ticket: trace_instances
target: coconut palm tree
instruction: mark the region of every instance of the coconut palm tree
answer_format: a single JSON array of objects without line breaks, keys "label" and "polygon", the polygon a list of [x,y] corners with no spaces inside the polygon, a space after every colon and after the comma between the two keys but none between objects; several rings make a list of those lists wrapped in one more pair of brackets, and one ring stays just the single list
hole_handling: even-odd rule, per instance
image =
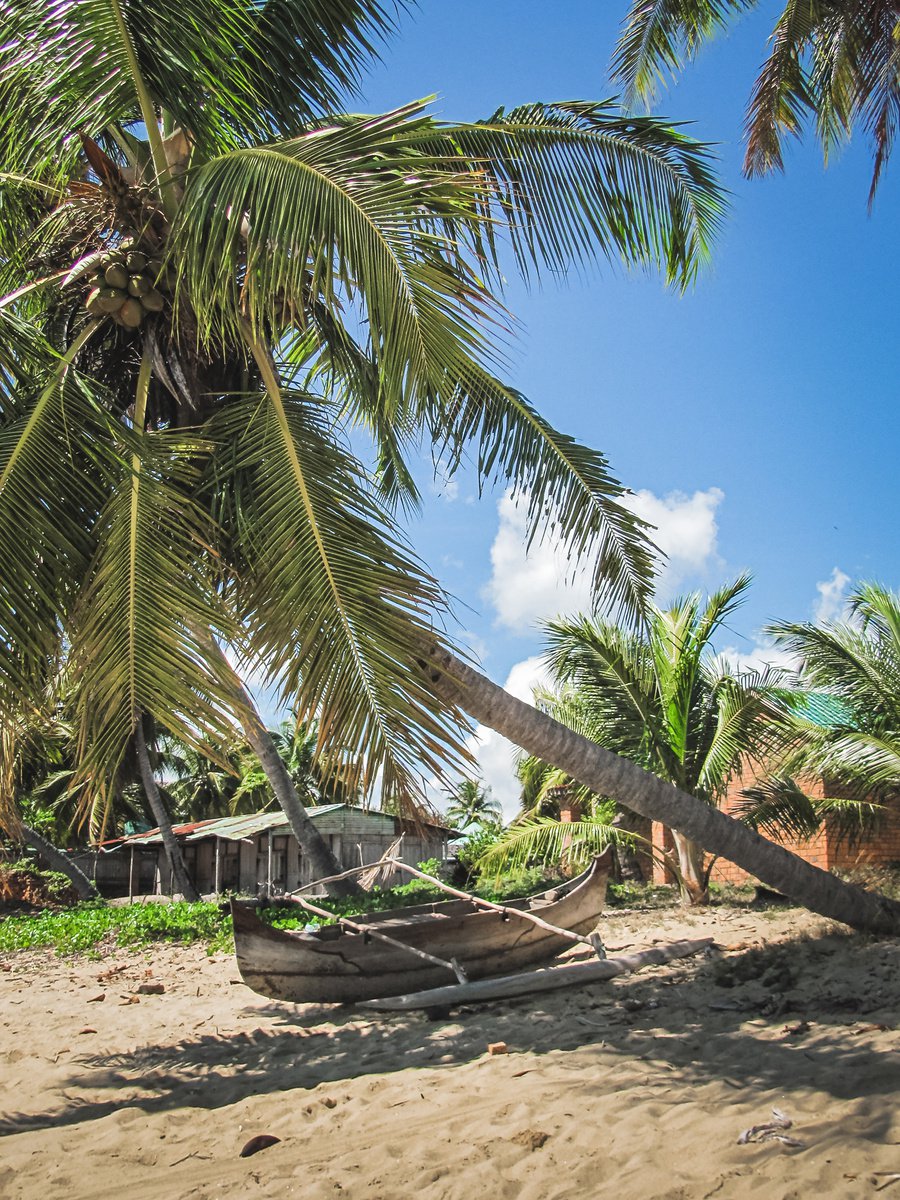
[{"label": "coconut palm tree", "polygon": [[[13,0],[5,6],[0,66],[0,487],[0,720],[34,709],[62,644],[77,682],[78,758],[86,792],[109,792],[131,747],[149,792],[155,790],[143,721],[199,749],[231,744],[240,725],[316,869],[331,875],[337,865],[314,829],[235,667],[261,668],[304,722],[319,717],[319,757],[339,769],[348,753],[364,764],[363,792],[380,780],[388,799],[412,799],[422,775],[463,760],[459,714],[442,706],[412,660],[443,619],[444,594],[396,529],[395,509],[417,499],[408,462],[422,440],[437,444],[452,471],[469,451],[483,482],[509,478],[528,497],[532,524],[554,512],[576,551],[595,548],[598,588],[636,612],[648,596],[651,556],[642,525],[628,511],[604,459],[556,431],[502,380],[502,274],[512,262],[525,275],[604,257],[656,265],[683,287],[694,277],[723,209],[707,149],[657,119],[628,120],[609,103],[530,104],[467,126],[438,122],[421,102],[381,116],[347,116],[339,109],[390,22],[379,0],[59,0],[51,6]],[[362,426],[376,450],[374,471],[355,459],[346,436]]]},{"label": "coconut palm tree", "polygon": [[[770,34],[768,55],[753,86],[746,119],[747,145],[744,173],[751,176],[782,168],[784,135],[800,136],[807,120],[814,125],[826,157],[859,125],[873,141],[873,164],[870,205],[893,146],[900,103],[900,40],[897,36],[900,8],[894,0],[882,4],[881,0],[788,0]],[[663,4],[648,0],[632,0],[614,57],[613,74],[625,86],[627,101],[650,100],[667,74],[676,71],[726,25],[757,6],[754,0],[677,0]]]},{"label": "coconut palm tree", "polygon": [[[876,829],[884,813],[884,804],[900,798],[900,594],[876,583],[862,583],[849,598],[848,620],[818,626],[810,623],[778,623],[768,629],[773,639],[799,661],[799,688],[790,706],[793,723],[792,739],[773,779],[751,792],[743,817],[766,831],[786,830],[796,836],[811,836],[826,819],[835,830],[849,836]],[[822,778],[827,793],[822,799],[808,796],[796,779]]]},{"label": "coconut palm tree", "polygon": [[445,812],[445,819],[453,826],[463,832],[473,826],[477,829],[497,827],[502,823],[502,809],[499,801],[492,796],[491,789],[473,779],[462,779],[448,793],[450,803]]},{"label": "coconut palm tree", "polygon": [[[772,744],[778,711],[770,700],[771,673],[736,673],[711,652],[714,633],[742,601],[750,581],[746,574],[711,595],[704,605],[697,593],[675,601],[668,609],[651,606],[645,630],[636,631],[584,616],[547,624],[548,661],[561,691],[539,696],[540,707],[597,743],[634,762],[684,792],[712,805],[718,804],[745,757],[757,758]],[[709,873],[703,846],[675,830],[673,835],[683,896],[689,904],[702,903],[706,897]],[[547,838],[543,821],[534,825],[535,837]]]},{"label": "coconut palm tree", "polygon": [[432,689],[448,703],[463,709],[474,719],[497,732],[532,755],[552,764],[597,795],[612,797],[618,804],[648,819],[658,821],[714,854],[737,864],[769,886],[798,901],[811,910],[861,930],[896,935],[900,930],[900,902],[854,887],[761,836],[757,831],[568,727],[537,708],[515,698],[451,652],[434,642],[421,646],[420,670]]}]

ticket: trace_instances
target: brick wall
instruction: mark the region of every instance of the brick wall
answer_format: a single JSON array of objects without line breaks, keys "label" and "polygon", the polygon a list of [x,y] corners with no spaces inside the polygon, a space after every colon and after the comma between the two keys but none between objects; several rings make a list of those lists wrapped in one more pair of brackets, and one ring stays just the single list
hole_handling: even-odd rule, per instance
[{"label": "brick wall", "polygon": [[[864,866],[885,866],[900,863],[900,797],[888,805],[879,829],[862,842],[849,843],[839,838],[833,826],[826,825],[811,839],[780,838],[779,844],[809,862],[825,870],[839,869],[843,870]],[[733,813],[739,805],[742,790],[754,783],[762,769],[749,763],[742,773],[733,779],[721,808],[727,813]],[[714,865],[711,878],[714,883],[740,885],[752,878],[746,871],[720,858]],[[659,822],[653,822],[652,842],[657,855],[660,851],[673,852],[671,832]],[[653,868],[653,882],[658,883],[675,883],[674,877],[656,857]],[[824,794],[822,781],[800,781],[807,794],[821,798]]]}]

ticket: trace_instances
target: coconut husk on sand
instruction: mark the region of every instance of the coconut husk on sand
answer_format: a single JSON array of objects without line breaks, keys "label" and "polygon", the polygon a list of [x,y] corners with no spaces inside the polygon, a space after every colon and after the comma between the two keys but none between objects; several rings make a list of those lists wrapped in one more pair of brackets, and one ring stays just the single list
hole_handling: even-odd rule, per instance
[{"label": "coconut husk on sand", "polygon": [[[8,955],[0,971],[0,1043],[4,1111],[0,1121],[0,1195],[9,1200],[199,1199],[265,1197],[467,1200],[487,1193],[500,1200],[615,1197],[619,1200],[702,1200],[706,1197],[782,1200],[900,1193],[900,1062],[900,943],[855,936],[797,910],[762,913],[717,908],[705,913],[613,913],[601,925],[610,952],[632,952],[657,942],[713,935],[723,952],[577,990],[491,1005],[434,1021],[419,1013],[364,1015],[349,1009],[271,1003],[240,984],[233,958],[169,946],[92,961],[35,953]],[[242,1158],[241,1151],[257,1136],[267,1144]],[[487,1046],[503,1042],[509,1052],[489,1055]]]}]

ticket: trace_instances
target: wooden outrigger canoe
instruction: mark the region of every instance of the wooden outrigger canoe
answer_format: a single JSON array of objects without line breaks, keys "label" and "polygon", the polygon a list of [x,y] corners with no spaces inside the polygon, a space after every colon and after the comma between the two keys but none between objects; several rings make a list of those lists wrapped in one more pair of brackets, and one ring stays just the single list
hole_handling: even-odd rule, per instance
[{"label": "wooden outrigger canoe", "polygon": [[[357,931],[329,925],[315,931],[293,932],[274,929],[260,920],[251,906],[232,901],[236,958],[243,981],[256,992],[275,999],[296,1002],[350,1003],[443,986],[453,980],[452,961],[460,965],[470,981],[522,970],[549,961],[570,945],[572,934],[588,935],[596,926],[604,904],[611,859],[609,852],[596,858],[582,875],[546,893],[503,905],[507,912],[488,911],[467,900],[454,900],[353,917]],[[527,912],[571,935],[551,930],[515,915],[515,910]],[[375,939],[379,933],[403,944],[404,949]],[[418,956],[417,951],[446,961],[444,966]]]}]

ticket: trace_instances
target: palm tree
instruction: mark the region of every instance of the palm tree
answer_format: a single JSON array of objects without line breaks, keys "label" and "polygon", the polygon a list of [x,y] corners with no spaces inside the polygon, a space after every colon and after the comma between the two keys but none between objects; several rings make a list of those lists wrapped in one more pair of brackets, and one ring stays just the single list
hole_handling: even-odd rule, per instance
[{"label": "palm tree", "polygon": [[[258,811],[261,801],[250,787],[244,789],[243,797],[238,796],[246,774],[245,764],[250,752],[243,746],[232,746],[219,750],[214,758],[191,746],[167,737],[160,747],[160,769],[165,793],[178,820],[186,822],[235,815],[239,812]],[[258,771],[258,763],[254,758],[253,767]]]},{"label": "palm tree", "polygon": [[538,709],[515,698],[445,648],[434,642],[421,645],[420,672],[438,695],[536,757],[550,763],[598,795],[612,797],[620,805],[648,819],[658,821],[714,854],[737,864],[769,886],[798,901],[811,910],[861,930],[896,935],[900,930],[900,904],[888,897],[852,886],[765,838],[741,822],[573,730]]},{"label": "palm tree", "polygon": [[70,760],[71,735],[63,720],[55,715],[48,719],[36,718],[26,725],[7,724],[0,730],[3,752],[0,757],[6,777],[2,786],[9,799],[0,814],[0,828],[15,845],[24,844],[35,850],[56,870],[66,874],[81,899],[94,898],[97,894],[93,883],[70,856],[55,844],[68,835],[72,822],[72,814],[69,805],[72,770]]},{"label": "palm tree", "polygon": [[[444,595],[396,530],[395,508],[417,501],[408,459],[423,439],[439,445],[452,470],[472,451],[482,480],[509,479],[528,495],[533,525],[555,511],[575,550],[597,549],[597,587],[635,612],[648,595],[651,557],[643,527],[627,509],[604,459],[555,431],[501,378],[502,356],[491,328],[508,320],[500,302],[503,239],[523,275],[602,257],[661,266],[670,280],[686,286],[705,255],[723,207],[706,148],[656,119],[627,119],[608,103],[531,104],[468,126],[438,123],[421,103],[379,116],[344,116],[338,109],[390,22],[378,0],[59,0],[51,6],[13,0],[5,8],[0,70],[0,383],[0,720],[34,707],[63,644],[77,685],[78,759],[85,792],[109,792],[131,746],[149,793],[155,788],[142,722],[199,749],[232,744],[240,724],[316,870],[331,875],[337,865],[314,829],[235,667],[262,668],[304,722],[319,718],[319,758],[339,771],[347,755],[364,764],[362,791],[380,780],[388,799],[411,801],[422,775],[465,760],[458,713],[444,708],[413,666],[416,649],[443,619]],[[366,429],[377,452],[374,473],[354,458],[344,435],[356,425]]]},{"label": "palm tree", "polygon": [[[800,136],[806,120],[813,122],[826,157],[859,125],[872,138],[874,158],[870,205],[893,146],[900,100],[900,41],[896,35],[900,11],[895,1],[865,0],[789,0],[773,27],[766,59],[753,86],[746,119],[747,147],[744,168],[749,177],[783,167],[783,135]],[[661,5],[651,0],[632,0],[614,57],[613,74],[625,86],[627,101],[650,100],[667,73],[676,71],[722,28],[756,6],[753,0],[679,0]]]},{"label": "palm tree", "polygon": [[463,832],[473,826],[477,829],[499,827],[502,821],[502,809],[500,803],[491,795],[491,789],[473,779],[462,779],[449,793],[450,803],[445,812],[445,820],[456,828]]},{"label": "palm tree", "polygon": [[[807,623],[777,623],[768,629],[775,641],[799,660],[799,690],[792,699],[793,737],[774,778],[752,792],[744,816],[761,828],[772,831],[785,829],[798,836],[810,836],[826,821],[839,832],[849,836],[876,829],[887,802],[900,797],[900,595],[877,583],[864,583],[849,597],[849,620],[818,626]],[[819,776],[827,786],[825,798],[810,798],[795,780]]]},{"label": "palm tree", "polygon": [[[548,623],[548,660],[561,690],[538,699],[550,714],[606,748],[630,760],[689,795],[716,806],[745,757],[757,758],[771,744],[776,710],[770,700],[772,678],[753,672],[737,674],[712,654],[709,644],[720,626],[741,602],[750,580],[742,576],[710,597],[704,606],[698,594],[682,598],[666,609],[651,607],[645,629],[638,632],[584,616]],[[710,870],[704,867],[704,847],[675,830],[673,836],[683,897],[691,904],[705,901]],[[541,822],[534,826],[535,836],[547,837]]]}]

